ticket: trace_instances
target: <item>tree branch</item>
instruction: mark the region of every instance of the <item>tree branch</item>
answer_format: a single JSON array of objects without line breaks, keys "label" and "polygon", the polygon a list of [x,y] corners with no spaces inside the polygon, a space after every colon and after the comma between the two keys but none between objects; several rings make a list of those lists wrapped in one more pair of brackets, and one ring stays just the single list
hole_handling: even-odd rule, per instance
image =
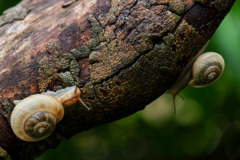
[{"label": "tree branch", "polygon": [[[234,0],[151,0],[126,0],[122,1],[116,0],[85,0],[81,1],[69,0],[62,1],[54,0],[24,0],[16,6],[4,12],[0,19],[0,87],[1,95],[0,118],[0,157],[5,158],[9,156],[13,159],[32,159],[38,156],[50,148],[56,147],[60,142],[82,131],[120,119],[141,110],[148,104],[164,93],[177,79],[186,65],[211,37],[233,4]],[[22,99],[30,95],[50,90],[56,90],[74,85],[76,81],[81,89],[81,98],[92,110],[88,111],[78,103],[74,109],[65,115],[62,121],[60,121],[52,135],[46,139],[38,142],[26,142],[19,139],[14,135],[10,126],[10,115],[14,107],[13,100]]]}]

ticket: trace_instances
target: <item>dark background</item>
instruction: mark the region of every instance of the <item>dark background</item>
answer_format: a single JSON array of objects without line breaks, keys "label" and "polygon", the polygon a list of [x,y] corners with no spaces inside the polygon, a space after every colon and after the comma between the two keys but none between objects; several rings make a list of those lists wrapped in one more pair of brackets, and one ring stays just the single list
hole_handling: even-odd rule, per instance
[{"label": "dark background", "polygon": [[[142,111],[121,120],[89,130],[89,131],[81,133],[62,143],[57,148],[48,151],[36,160],[64,160],[68,159],[99,160],[153,160],[196,159],[240,159],[240,66],[240,3],[236,1],[231,11],[226,17],[212,38],[205,52],[210,51],[218,52],[224,57],[226,64],[225,70],[221,78],[213,84],[207,87],[200,89],[193,88],[188,86],[180,93],[187,101],[176,98],[177,114],[173,115],[173,107],[171,95],[165,94],[150,104]],[[0,14],[6,9],[17,4],[19,0],[0,0]]]}]

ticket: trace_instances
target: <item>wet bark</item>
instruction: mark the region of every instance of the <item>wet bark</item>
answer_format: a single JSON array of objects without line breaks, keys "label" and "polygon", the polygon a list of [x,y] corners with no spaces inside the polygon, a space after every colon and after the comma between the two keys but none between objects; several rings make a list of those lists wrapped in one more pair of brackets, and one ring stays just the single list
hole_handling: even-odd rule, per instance
[{"label": "wet bark", "polygon": [[[148,104],[164,93],[177,79],[186,65],[191,59],[211,37],[233,4],[234,0],[126,0],[83,0],[79,1],[73,0],[24,0],[16,6],[4,12],[0,19],[0,100],[0,158],[5,159],[33,159],[49,149],[55,147],[62,141],[82,131],[123,118],[143,109]],[[81,90],[81,98],[92,110],[88,111],[78,103],[73,110],[66,114],[58,124],[52,135],[46,139],[38,142],[26,142],[19,139],[14,135],[10,126],[10,115],[14,107],[13,100],[22,99],[32,94],[40,93],[50,89],[54,91],[77,84]]]}]

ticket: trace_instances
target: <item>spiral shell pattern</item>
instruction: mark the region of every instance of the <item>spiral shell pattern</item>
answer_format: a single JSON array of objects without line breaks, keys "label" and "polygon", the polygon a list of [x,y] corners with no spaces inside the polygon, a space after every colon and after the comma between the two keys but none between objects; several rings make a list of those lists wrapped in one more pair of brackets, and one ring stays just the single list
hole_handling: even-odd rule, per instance
[{"label": "spiral shell pattern", "polygon": [[23,140],[28,141],[38,141],[43,139],[50,135],[54,129],[56,125],[63,117],[64,113],[64,109],[62,104],[55,98],[51,96],[47,95],[39,94],[35,94],[24,99],[17,104],[12,112],[10,122],[11,120],[11,125],[12,129],[16,136]]},{"label": "spiral shell pattern", "polygon": [[57,123],[56,117],[52,114],[47,112],[38,112],[29,117],[25,123],[24,128],[25,132],[27,135],[36,139],[43,139],[49,136],[54,130]]},{"label": "spiral shell pattern", "polygon": [[217,53],[213,52],[207,52],[198,57],[194,64],[193,63],[192,74],[192,79],[189,83],[191,86],[199,88],[202,87],[209,85],[218,79],[221,75],[224,69],[225,65],[224,58],[223,60],[222,56]]}]

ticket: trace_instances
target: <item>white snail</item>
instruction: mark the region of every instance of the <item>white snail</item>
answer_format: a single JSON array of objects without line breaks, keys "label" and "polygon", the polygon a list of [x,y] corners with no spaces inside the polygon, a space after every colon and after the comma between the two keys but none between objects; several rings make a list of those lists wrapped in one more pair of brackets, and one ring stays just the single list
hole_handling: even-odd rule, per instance
[{"label": "white snail", "polygon": [[41,94],[37,94],[29,96],[22,100],[15,100],[14,103],[16,106],[12,112],[10,120],[12,129],[16,136],[23,140],[28,141],[38,141],[44,139],[50,135],[54,130],[56,125],[63,117],[64,113],[64,109],[78,101],[82,103],[89,111],[91,109],[86,106],[86,104],[81,100],[80,96],[81,92],[77,86],[68,87],[60,90],[56,92],[51,91],[49,92],[44,92]]},{"label": "white snail", "polygon": [[202,48],[194,58],[187,64],[179,78],[167,92],[168,93],[172,94],[173,96],[174,113],[176,113],[175,100],[176,95],[183,99],[178,93],[188,85],[198,88],[204,87],[211,84],[217,80],[221,75],[224,69],[225,65],[225,63],[223,57],[217,53],[213,52],[209,52],[202,54],[209,42],[209,40]]}]

